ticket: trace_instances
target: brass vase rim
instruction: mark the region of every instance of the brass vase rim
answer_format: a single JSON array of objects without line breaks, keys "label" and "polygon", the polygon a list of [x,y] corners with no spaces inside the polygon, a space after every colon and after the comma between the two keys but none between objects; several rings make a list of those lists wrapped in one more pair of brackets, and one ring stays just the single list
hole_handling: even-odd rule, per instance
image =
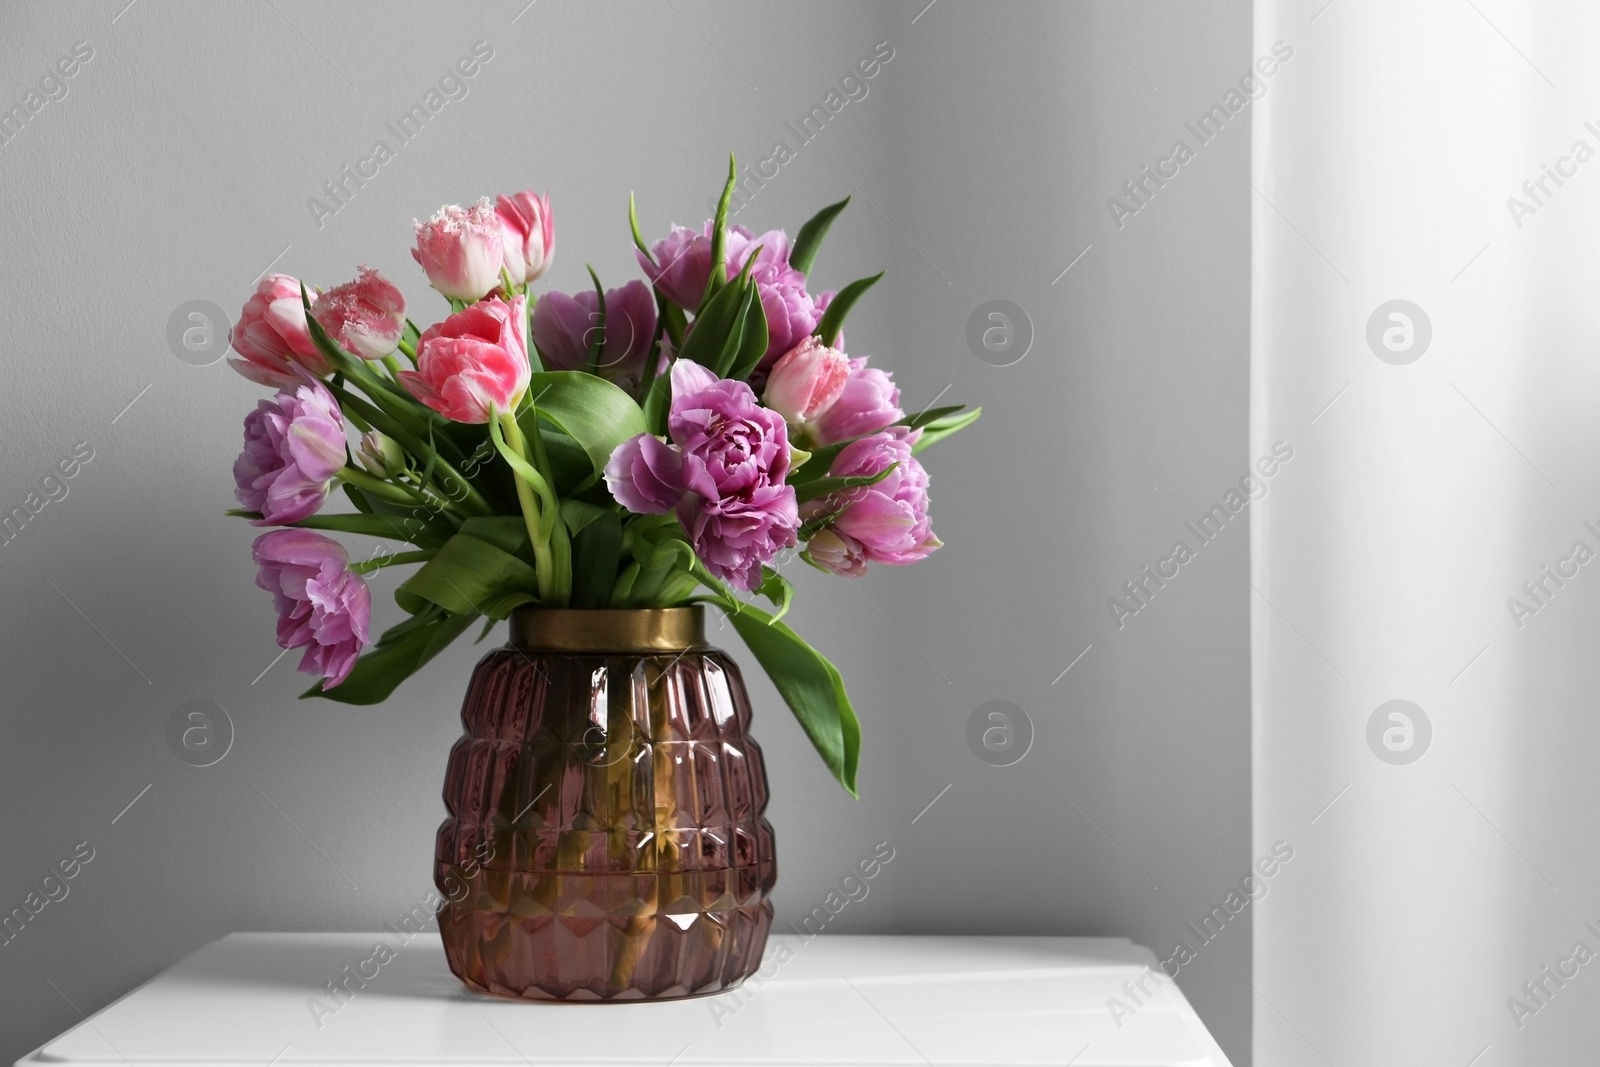
[{"label": "brass vase rim", "polygon": [[510,645],[525,651],[583,653],[620,653],[679,652],[706,646],[703,605],[660,608],[582,609],[529,606],[515,609],[509,617]]}]

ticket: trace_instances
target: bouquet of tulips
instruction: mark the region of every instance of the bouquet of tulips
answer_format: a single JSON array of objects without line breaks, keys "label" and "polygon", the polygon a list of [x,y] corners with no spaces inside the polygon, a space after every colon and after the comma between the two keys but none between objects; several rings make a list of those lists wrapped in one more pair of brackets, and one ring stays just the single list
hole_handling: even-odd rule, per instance
[{"label": "bouquet of tulips", "polygon": [[[842,351],[843,319],[881,274],[814,296],[807,280],[824,236],[849,199],[820,210],[791,241],[781,230],[755,235],[726,221],[735,180],[732,162],[715,219],[646,245],[630,202],[630,221],[642,279],[591,291],[534,293],[556,244],[549,199],[529,192],[442,209],[416,227],[415,257],[451,313],[422,331],[411,321],[400,291],[375,269],[324,292],[283,275],[264,276],[231,331],[232,365],[245,377],[279,391],[245,418],[243,451],[234,466],[240,515],[271,530],[254,541],[257,584],[275,596],[280,647],[305,650],[299,669],[321,677],[308,694],[359,704],[378,702],[482,616],[484,633],[521,605],[602,610],[710,603],[723,609],[841,783],[854,794],[860,730],[837,669],[782,621],[794,591],[776,565],[793,554],[830,573],[857,578],[872,564],[915,563],[939,547],[928,517],[928,476],[916,455],[978,418],[958,405],[905,414],[890,374]],[[394,595],[405,618],[373,641],[367,573],[398,564],[416,566]],[[384,539],[371,557],[356,562],[322,530]],[[338,488],[355,510],[333,514],[323,507]]]}]

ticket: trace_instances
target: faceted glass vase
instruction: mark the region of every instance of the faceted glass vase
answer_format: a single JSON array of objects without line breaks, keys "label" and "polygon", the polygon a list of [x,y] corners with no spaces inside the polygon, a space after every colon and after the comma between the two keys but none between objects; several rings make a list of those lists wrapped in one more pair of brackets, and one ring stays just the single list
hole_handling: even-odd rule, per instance
[{"label": "faceted glass vase", "polygon": [[722,651],[705,645],[702,607],[642,610],[519,609],[511,618],[512,641],[484,656],[474,671],[461,711],[465,732],[451,750],[443,794],[448,814],[437,835],[435,883],[445,899],[437,918],[450,969],[479,992],[539,1000],[648,1000],[712,994],[733,987],[759,966],[774,912],[769,897],[777,876],[772,828],[764,816],[768,788],[760,749],[749,737],[750,707],[739,669]]}]

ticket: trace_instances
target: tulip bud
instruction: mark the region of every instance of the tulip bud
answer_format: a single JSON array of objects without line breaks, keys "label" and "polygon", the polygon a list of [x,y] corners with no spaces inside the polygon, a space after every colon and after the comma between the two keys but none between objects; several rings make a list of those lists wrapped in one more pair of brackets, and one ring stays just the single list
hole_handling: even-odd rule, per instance
[{"label": "tulip bud", "polygon": [[540,196],[528,190],[509,196],[500,195],[497,199],[495,210],[501,225],[504,250],[504,265],[513,285],[522,286],[541,277],[548,268],[554,253],[553,219],[548,195]]},{"label": "tulip bud", "polygon": [[363,468],[376,477],[388,479],[396,477],[407,469],[406,454],[398,443],[374,429],[361,436],[355,455]]},{"label": "tulip bud", "polygon": [[851,370],[849,358],[840,350],[824,345],[814,335],[806,338],[779,359],[770,373],[763,396],[763,403],[779,413],[791,424],[802,425],[815,418],[834,404],[843,392]]}]

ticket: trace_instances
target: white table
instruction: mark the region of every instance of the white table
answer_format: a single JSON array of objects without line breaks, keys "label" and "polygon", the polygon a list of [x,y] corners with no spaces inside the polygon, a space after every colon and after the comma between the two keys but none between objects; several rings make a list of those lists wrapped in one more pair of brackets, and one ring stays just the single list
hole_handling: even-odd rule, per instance
[{"label": "white table", "polygon": [[[23,1065],[61,1064],[292,1067],[371,1064],[618,1065],[749,1067],[753,1065],[931,1065],[1068,1064],[1078,1067],[1225,1067],[1229,1063],[1175,985],[1163,979],[1151,952],[1124,939],[947,937],[818,936],[806,943],[782,935],[793,956],[777,966],[775,935],[761,979],[721,996],[651,1004],[555,1004],[511,1001],[468,994],[448,973],[437,935],[430,930],[405,942],[401,934],[235,934],[213,942],[19,1062]],[[336,1002],[324,984],[344,978],[344,967],[377,975]],[[394,954],[385,964],[367,963],[381,941]],[[1114,1019],[1111,997],[1133,1010]]]}]

